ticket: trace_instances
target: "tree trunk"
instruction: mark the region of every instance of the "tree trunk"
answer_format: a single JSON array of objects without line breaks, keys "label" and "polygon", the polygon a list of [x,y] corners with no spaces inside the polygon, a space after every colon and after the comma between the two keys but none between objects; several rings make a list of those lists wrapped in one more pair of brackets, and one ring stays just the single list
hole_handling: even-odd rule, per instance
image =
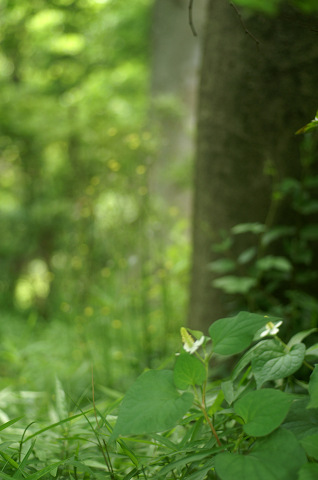
[{"label": "tree trunk", "polygon": [[318,52],[317,31],[309,26],[312,19],[301,16],[290,8],[286,8],[275,18],[250,13],[241,19],[236,11],[226,0],[210,0],[203,52],[203,60],[199,100],[193,231],[193,262],[189,320],[191,326],[205,331],[213,321],[228,314],[227,306],[219,290],[212,288],[213,275],[206,266],[217,258],[211,246],[220,240],[220,231],[227,232],[236,224],[244,222],[265,222],[271,198],[271,181],[269,176],[264,175],[264,169],[269,165],[276,170],[277,178],[300,174],[300,138],[294,135],[295,131],[314,117],[318,104],[317,90],[318,80]]},{"label": "tree trunk", "polygon": [[[200,39],[192,34],[188,18],[188,0],[157,0],[153,8],[152,31],[152,61],[151,76],[152,110],[152,123],[156,131],[158,143],[155,161],[152,167],[150,181],[151,192],[164,201],[165,206],[177,206],[184,214],[189,215],[190,209],[190,187],[188,179],[188,173],[193,161],[195,144],[194,139],[194,134],[196,119],[196,104],[199,76],[200,54]],[[197,0],[194,6],[193,18],[198,35],[201,35],[205,9],[206,0]]]}]

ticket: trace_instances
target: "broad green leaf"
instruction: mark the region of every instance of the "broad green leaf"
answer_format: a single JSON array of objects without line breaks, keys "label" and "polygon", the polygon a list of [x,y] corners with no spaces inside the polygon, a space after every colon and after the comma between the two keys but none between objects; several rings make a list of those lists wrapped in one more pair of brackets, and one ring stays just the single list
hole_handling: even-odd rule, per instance
[{"label": "broad green leaf", "polygon": [[177,357],[174,369],[174,382],[177,388],[183,390],[189,388],[187,386],[202,385],[206,378],[206,370],[204,366],[201,361],[197,358],[188,353],[182,353]]},{"label": "broad green leaf", "polygon": [[143,373],[130,388],[124,398],[119,409],[118,418],[111,437],[111,441],[115,439],[120,435],[156,433],[164,431],[174,427],[179,419],[182,418],[192,405],[193,399],[192,393],[186,392],[180,395],[174,384],[173,375],[173,371],[161,370],[150,370]]},{"label": "broad green leaf", "polygon": [[314,356],[318,357],[318,343],[317,343],[313,345],[306,350],[306,356]]},{"label": "broad green leaf", "polygon": [[250,247],[241,253],[237,259],[239,264],[245,264],[251,261],[256,255],[257,251],[256,247]]},{"label": "broad green leaf", "polygon": [[208,269],[216,273],[221,274],[228,273],[236,269],[236,264],[233,260],[229,259],[220,259],[215,261],[208,264]]},{"label": "broad green leaf", "polygon": [[232,372],[231,377],[232,380],[235,380],[241,372],[252,360],[253,359],[255,350],[257,350],[263,342],[259,342],[248,350],[246,352],[240,359],[237,363],[235,367]]},{"label": "broad green leaf", "polygon": [[256,333],[261,327],[265,326],[268,321],[276,322],[277,318],[244,312],[241,312],[234,317],[229,318],[225,318],[218,320],[211,325],[209,329],[209,333],[212,339],[213,343],[214,352],[218,354],[227,355],[232,355],[241,352],[251,344]]},{"label": "broad green leaf", "polygon": [[213,398],[211,407],[209,407],[208,412],[210,416],[212,416],[217,412],[223,410],[222,406],[221,406],[224,400],[224,392],[221,390],[219,390],[218,394]]},{"label": "broad green leaf", "polygon": [[309,390],[310,400],[308,405],[307,408],[318,408],[318,364],[317,364],[314,369],[310,377],[309,386]]},{"label": "broad green leaf", "polygon": [[235,399],[235,395],[233,383],[230,379],[229,381],[221,382],[221,388],[224,394],[224,397],[228,404],[231,405]]},{"label": "broad green leaf", "polygon": [[313,457],[314,459],[318,460],[318,433],[316,434],[307,436],[301,440],[301,443],[309,457]]},{"label": "broad green leaf", "polygon": [[263,233],[266,229],[265,225],[255,222],[253,223],[247,223],[239,224],[235,226],[231,229],[233,234],[252,233],[256,234]]},{"label": "broad green leaf", "polygon": [[290,406],[293,401],[293,397],[292,396],[275,389],[263,389],[261,390],[251,391],[238,400],[234,405],[234,411],[245,421],[244,430],[248,435],[255,436],[262,436],[267,435],[277,428],[284,420],[288,412]]},{"label": "broad green leaf", "polygon": [[263,234],[261,241],[261,243],[264,247],[268,245],[274,241],[282,237],[294,235],[295,231],[295,227],[287,226],[280,226],[273,228]]},{"label": "broad green leaf", "polygon": [[249,277],[242,277],[227,275],[229,276],[224,276],[213,281],[213,286],[220,289],[228,294],[246,294],[256,285],[257,281],[255,278]]},{"label": "broad green leaf", "polygon": [[308,336],[317,331],[316,327],[305,331],[301,331],[295,334],[289,341],[287,345],[289,348],[299,343]]},{"label": "broad green leaf", "polygon": [[202,335],[203,337],[203,332],[200,331],[187,328],[186,330],[197,340],[201,339]]},{"label": "broad green leaf", "polygon": [[262,258],[256,262],[256,265],[258,269],[262,271],[277,270],[284,272],[288,272],[292,270],[292,265],[288,259],[284,257],[268,255]]},{"label": "broad green leaf", "polygon": [[312,409],[306,409],[310,398],[306,395],[302,398],[298,399],[294,401],[283,424],[283,427],[292,431],[300,441],[307,436],[316,434],[318,431],[318,409],[310,408]]},{"label": "broad green leaf", "polygon": [[280,429],[264,439],[256,441],[248,455],[242,455],[230,453],[221,453],[215,457],[215,468],[220,480],[297,480],[300,467],[306,462],[306,456],[304,451],[299,443],[293,434],[283,429]]},{"label": "broad green leaf", "polygon": [[318,465],[316,464],[307,463],[300,468],[298,480],[317,480],[318,476]]},{"label": "broad green leaf", "polygon": [[254,376],[257,384],[257,388],[259,388],[267,381],[288,377],[298,370],[302,364],[305,356],[306,347],[302,343],[294,345],[290,350],[286,352],[283,345],[273,340],[263,341],[257,350],[251,363]]}]

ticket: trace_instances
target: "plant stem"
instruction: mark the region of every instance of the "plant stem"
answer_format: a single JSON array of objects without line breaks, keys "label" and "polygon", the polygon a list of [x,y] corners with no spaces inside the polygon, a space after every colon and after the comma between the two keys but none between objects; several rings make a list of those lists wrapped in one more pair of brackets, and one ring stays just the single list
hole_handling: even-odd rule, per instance
[{"label": "plant stem", "polygon": [[303,365],[307,367],[308,368],[313,371],[314,369],[314,367],[305,360],[303,361]]},{"label": "plant stem", "polygon": [[222,446],[221,442],[213,425],[210,419],[206,410],[206,400],[205,402],[206,394],[206,387],[207,381],[205,381],[203,385],[202,396],[202,403],[200,406],[201,411],[202,411],[205,418],[217,442],[219,446]]},{"label": "plant stem", "polygon": [[204,416],[215,438],[219,446],[222,447],[222,444],[212,423],[208,415],[206,410],[205,405],[200,405],[200,408],[203,413]]}]

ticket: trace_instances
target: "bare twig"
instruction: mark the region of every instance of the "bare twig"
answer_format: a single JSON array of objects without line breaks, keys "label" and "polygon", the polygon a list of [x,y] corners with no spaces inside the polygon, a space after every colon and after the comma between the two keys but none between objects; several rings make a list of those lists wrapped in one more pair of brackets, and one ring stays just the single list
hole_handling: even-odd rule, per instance
[{"label": "bare twig", "polygon": [[194,26],[193,19],[193,12],[192,14],[193,6],[193,1],[195,0],[189,0],[189,4],[188,8],[189,14],[189,24],[192,32],[194,36],[197,36],[197,34],[196,30]]},{"label": "bare twig", "polygon": [[230,3],[231,7],[235,10],[236,13],[239,18],[241,24],[246,34],[252,38],[255,42],[257,46],[257,47],[259,50],[260,42],[247,28],[242,18],[241,14],[235,5],[231,2]]}]

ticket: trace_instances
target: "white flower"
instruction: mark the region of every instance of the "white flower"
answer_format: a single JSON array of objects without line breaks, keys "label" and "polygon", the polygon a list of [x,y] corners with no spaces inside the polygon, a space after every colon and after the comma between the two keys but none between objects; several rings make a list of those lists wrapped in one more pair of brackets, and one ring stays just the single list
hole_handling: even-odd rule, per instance
[{"label": "white flower", "polygon": [[271,322],[268,322],[265,327],[265,330],[261,332],[260,337],[264,337],[268,335],[276,335],[279,331],[279,326],[284,322],[280,321],[275,323]]},{"label": "white flower", "polygon": [[186,329],[187,328],[181,327],[180,331],[183,343],[183,346],[184,350],[191,354],[198,350],[199,347],[203,344],[205,337],[203,336],[198,340],[195,341],[193,338]]}]

